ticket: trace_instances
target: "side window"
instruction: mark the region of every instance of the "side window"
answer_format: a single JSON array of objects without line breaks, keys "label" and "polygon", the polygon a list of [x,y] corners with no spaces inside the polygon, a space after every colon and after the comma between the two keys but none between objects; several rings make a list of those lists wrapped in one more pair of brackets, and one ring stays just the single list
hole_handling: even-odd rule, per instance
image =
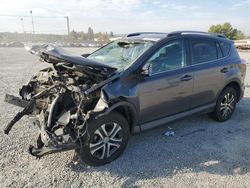
[{"label": "side window", "polygon": [[192,62],[193,64],[197,64],[206,62],[216,60],[217,58],[217,51],[216,44],[214,41],[199,39],[192,39],[191,42],[192,58]]},{"label": "side window", "polygon": [[220,45],[223,52],[224,57],[228,56],[230,51],[230,44],[229,44],[225,42],[220,42]]},{"label": "side window", "polygon": [[217,50],[218,58],[219,59],[224,57],[222,53],[221,47],[220,47],[219,43],[216,43]]},{"label": "side window", "polygon": [[152,70],[151,69],[151,73],[152,75],[167,71],[172,70],[178,69],[186,66],[186,60],[184,43],[185,42],[177,40],[179,41],[172,41],[158,50],[148,61],[149,64]]}]

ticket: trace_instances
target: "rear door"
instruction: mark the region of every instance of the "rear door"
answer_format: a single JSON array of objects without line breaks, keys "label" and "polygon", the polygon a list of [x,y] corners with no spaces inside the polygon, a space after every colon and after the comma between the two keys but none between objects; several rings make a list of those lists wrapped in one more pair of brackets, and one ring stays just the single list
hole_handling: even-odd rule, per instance
[{"label": "rear door", "polygon": [[208,38],[190,38],[191,61],[194,73],[194,85],[192,101],[191,106],[193,108],[216,102],[216,98],[219,91],[224,85],[226,69],[225,68],[229,65],[226,65],[224,60],[223,55],[218,42],[215,40]]}]

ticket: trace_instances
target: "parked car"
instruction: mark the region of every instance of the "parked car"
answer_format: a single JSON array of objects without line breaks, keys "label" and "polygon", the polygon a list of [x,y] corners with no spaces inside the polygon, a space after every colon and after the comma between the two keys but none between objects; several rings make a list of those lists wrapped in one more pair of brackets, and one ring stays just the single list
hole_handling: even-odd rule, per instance
[{"label": "parked car", "polygon": [[31,154],[37,157],[52,153],[74,149],[82,160],[89,165],[97,166],[111,162],[120,156],[126,147],[130,134],[136,133],[160,126],[175,120],[199,113],[209,113],[213,119],[219,122],[223,122],[230,119],[234,112],[237,104],[244,95],[244,83],[246,68],[244,61],[240,59],[232,41],[221,35],[199,32],[181,31],[167,34],[163,33],[132,33],[121,39],[112,42],[92,53],[79,56],[73,56],[61,49],[49,45],[37,46],[32,46],[29,51],[39,56],[44,61],[53,65],[42,70],[20,89],[21,98],[10,95],[6,95],[5,101],[25,108],[6,126],[5,133],[8,134],[13,125],[24,115],[35,117],[34,123],[38,125],[40,131],[36,146],[31,146],[29,150]]}]

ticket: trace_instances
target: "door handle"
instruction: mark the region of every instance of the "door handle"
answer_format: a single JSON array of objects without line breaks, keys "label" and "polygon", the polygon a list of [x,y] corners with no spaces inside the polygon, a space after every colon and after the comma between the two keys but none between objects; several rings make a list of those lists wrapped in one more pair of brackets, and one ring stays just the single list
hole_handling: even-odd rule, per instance
[{"label": "door handle", "polygon": [[185,75],[181,77],[181,81],[188,81],[192,79],[193,77],[190,75]]},{"label": "door handle", "polygon": [[225,67],[221,69],[220,72],[223,73],[227,73],[228,72],[228,68]]}]

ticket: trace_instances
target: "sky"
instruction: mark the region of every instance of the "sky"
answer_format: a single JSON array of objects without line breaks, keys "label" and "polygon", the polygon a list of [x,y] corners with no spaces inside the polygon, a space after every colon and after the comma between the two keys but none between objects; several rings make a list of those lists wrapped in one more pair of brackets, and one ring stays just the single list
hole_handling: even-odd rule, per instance
[{"label": "sky", "polygon": [[32,31],[30,9],[34,17],[34,27],[36,33],[47,33],[62,34],[67,33],[67,28],[65,16],[69,16],[70,26],[70,30],[82,31],[86,32],[89,26],[93,28],[95,32],[108,32],[112,31],[117,34],[123,34],[132,32],[147,31],[169,32],[177,30],[192,30],[207,31],[210,25],[230,22],[236,28],[242,31],[247,35],[250,35],[250,0],[222,0],[218,1],[212,0],[208,1],[182,0],[168,1],[170,0],[92,0],[0,0],[0,32],[6,31],[15,32]]}]

